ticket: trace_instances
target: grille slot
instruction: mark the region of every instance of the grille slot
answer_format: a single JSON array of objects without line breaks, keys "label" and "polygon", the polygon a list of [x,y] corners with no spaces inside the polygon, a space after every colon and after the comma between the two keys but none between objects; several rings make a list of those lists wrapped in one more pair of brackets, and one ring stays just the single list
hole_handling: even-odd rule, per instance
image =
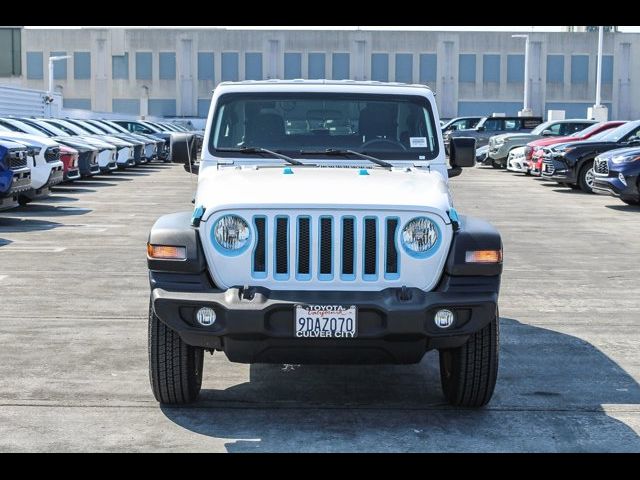
[{"label": "grille slot", "polygon": [[276,238],[275,247],[275,251],[276,255],[275,260],[275,273],[278,275],[288,275],[288,252],[289,248],[288,233],[288,218],[284,217],[276,217],[276,228],[275,234]]},{"label": "grille slot", "polygon": [[298,220],[298,228],[297,273],[301,275],[310,275],[310,252],[311,246],[310,223],[310,217],[300,217]]},{"label": "grille slot", "polygon": [[394,218],[389,218],[386,222],[386,261],[385,270],[386,274],[394,275],[398,274],[398,254],[395,242],[395,236],[398,224],[398,219]]},{"label": "grille slot", "polygon": [[253,269],[254,273],[259,273],[266,274],[266,217],[255,217],[254,222],[256,229],[256,235],[257,237],[253,260]]},{"label": "grille slot", "polygon": [[319,273],[322,275],[331,275],[332,271],[332,226],[333,222],[331,217],[320,217],[320,264]]},{"label": "grille slot", "polygon": [[27,167],[27,157],[25,151],[10,151],[7,157],[7,165],[9,169],[18,169],[22,168]]},{"label": "grille slot", "polygon": [[355,275],[355,222],[353,218],[343,218],[342,223],[342,275],[352,276]]},{"label": "grille slot", "polygon": [[598,174],[603,174],[608,175],[609,173],[608,163],[606,159],[600,159],[596,158],[594,162],[594,172]]},{"label": "grille slot", "polygon": [[377,223],[376,218],[369,217],[364,219],[364,275],[372,276],[376,274],[377,266],[376,250],[377,242]]},{"label": "grille slot", "polygon": [[60,159],[60,151],[59,147],[48,147],[45,151],[44,157],[47,162],[54,162]]}]

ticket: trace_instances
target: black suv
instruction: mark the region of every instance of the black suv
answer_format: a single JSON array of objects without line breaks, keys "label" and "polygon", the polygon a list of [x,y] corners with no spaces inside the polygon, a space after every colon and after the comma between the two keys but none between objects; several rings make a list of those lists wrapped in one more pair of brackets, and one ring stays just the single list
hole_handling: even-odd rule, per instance
[{"label": "black suv", "polygon": [[598,134],[598,138],[587,141],[582,141],[558,144],[546,150],[542,170],[542,177],[561,183],[576,189],[580,189],[588,193],[593,193],[594,176],[593,167],[595,157],[602,153],[615,149],[640,145],[640,120],[636,120],[624,124],[614,129]]}]

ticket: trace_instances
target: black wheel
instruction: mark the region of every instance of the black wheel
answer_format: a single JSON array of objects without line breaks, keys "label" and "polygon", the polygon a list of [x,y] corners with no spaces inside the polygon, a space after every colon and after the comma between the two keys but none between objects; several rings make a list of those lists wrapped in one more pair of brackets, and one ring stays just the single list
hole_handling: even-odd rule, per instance
[{"label": "black wheel", "polygon": [[496,169],[500,169],[502,168],[501,164],[497,162],[493,159],[491,161],[491,166]]},{"label": "black wheel", "polygon": [[24,206],[33,201],[32,200],[32,199],[24,195],[19,195],[18,200],[18,202],[20,206]]},{"label": "black wheel", "polygon": [[621,199],[623,202],[629,205],[636,206],[640,206],[640,199],[635,200],[627,199]]},{"label": "black wheel", "polygon": [[587,161],[581,168],[578,175],[578,186],[583,192],[588,193],[593,193],[594,174],[593,169],[593,161]]},{"label": "black wheel", "polygon": [[169,328],[156,316],[150,302],[148,334],[149,373],[152,390],[156,400],[163,404],[185,404],[195,401],[199,394],[201,388],[203,363],[203,349],[187,345],[182,340],[177,333]]},{"label": "black wheel", "polygon": [[471,336],[463,346],[453,349],[439,351],[441,384],[445,397],[451,405],[466,407],[480,407],[486,405],[491,399],[495,386],[497,375],[499,359],[499,318],[496,312],[496,317],[485,327]]}]

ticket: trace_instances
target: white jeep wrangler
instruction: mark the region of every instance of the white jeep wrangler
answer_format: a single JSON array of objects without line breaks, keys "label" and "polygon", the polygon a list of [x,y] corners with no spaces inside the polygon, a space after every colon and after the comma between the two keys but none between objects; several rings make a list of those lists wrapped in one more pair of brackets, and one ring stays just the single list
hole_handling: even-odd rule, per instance
[{"label": "white jeep wrangler", "polygon": [[434,95],[426,86],[346,81],[267,81],[221,83],[214,91],[200,161],[184,167],[199,175],[194,211],[166,215],[157,220],[150,233],[147,252],[150,275],[149,361],[152,390],[157,400],[168,405],[195,401],[201,388],[204,351],[223,351],[230,361],[247,363],[330,364],[357,363],[418,363],[430,349],[439,349],[442,389],[452,405],[477,407],[488,403],[494,390],[498,366],[498,296],[502,266],[502,240],[489,223],[455,213],[447,179],[460,173],[461,167],[474,166],[474,139],[453,138],[448,168]]}]

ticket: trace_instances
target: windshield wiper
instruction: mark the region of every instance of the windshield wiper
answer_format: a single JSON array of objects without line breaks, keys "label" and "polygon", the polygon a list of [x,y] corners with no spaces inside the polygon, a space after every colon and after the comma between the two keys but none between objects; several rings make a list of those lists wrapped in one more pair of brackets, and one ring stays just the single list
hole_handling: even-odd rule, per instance
[{"label": "windshield wiper", "polygon": [[342,156],[353,155],[365,159],[382,167],[391,170],[393,165],[389,163],[379,159],[353,150],[345,149],[327,149],[323,151],[305,151],[301,150],[300,153],[302,155],[321,155],[338,156]]},{"label": "windshield wiper", "polygon": [[277,152],[273,151],[260,147],[241,147],[237,148],[217,148],[216,151],[227,152],[236,152],[246,154],[266,153],[278,158],[284,160],[290,164],[299,166],[301,165],[305,165],[305,163],[299,161]]}]

